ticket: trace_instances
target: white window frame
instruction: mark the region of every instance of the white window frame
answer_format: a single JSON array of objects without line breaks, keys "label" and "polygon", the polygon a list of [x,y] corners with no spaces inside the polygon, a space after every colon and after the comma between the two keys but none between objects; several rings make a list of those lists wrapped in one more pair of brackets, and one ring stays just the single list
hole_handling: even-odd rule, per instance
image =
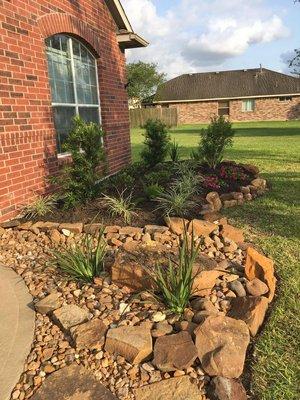
[{"label": "white window frame", "polygon": [[[67,34],[57,34],[50,37],[49,38],[56,36],[63,36],[67,37],[68,41],[68,45],[70,50],[70,57],[71,69],[73,85],[74,99],[74,103],[68,103],[52,102],[52,107],[71,107],[75,109],[75,115],[79,115],[79,108],[89,108],[98,109],[99,124],[102,125],[102,120],[100,99],[99,86],[98,67],[97,60],[93,53],[85,46],[83,42]],[[97,104],[89,104],[85,103],[85,104],[78,103],[78,99],[76,81],[75,65],[73,49],[73,41],[78,41],[92,57],[94,61],[96,80]],[[63,157],[71,155],[67,152],[58,152],[58,157]],[[51,51],[47,45],[47,52]],[[57,131],[57,137],[59,134]]]},{"label": "white window frame", "polygon": [[[254,112],[255,110],[255,99],[249,99],[245,100],[242,100],[242,112]],[[251,107],[248,107],[249,104],[251,104]]]}]

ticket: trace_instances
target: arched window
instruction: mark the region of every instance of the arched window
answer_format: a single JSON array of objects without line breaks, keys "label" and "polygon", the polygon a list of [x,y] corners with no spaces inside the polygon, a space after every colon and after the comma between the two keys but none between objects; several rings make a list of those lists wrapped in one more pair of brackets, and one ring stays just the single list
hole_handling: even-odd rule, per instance
[{"label": "arched window", "polygon": [[46,39],[48,65],[52,97],[52,103],[54,114],[54,120],[57,133],[57,142],[58,152],[62,154],[62,146],[70,130],[72,119],[75,115],[79,115],[88,122],[92,121],[100,124],[100,109],[96,59],[93,55],[81,42],[70,36],[63,34],[58,34]]}]

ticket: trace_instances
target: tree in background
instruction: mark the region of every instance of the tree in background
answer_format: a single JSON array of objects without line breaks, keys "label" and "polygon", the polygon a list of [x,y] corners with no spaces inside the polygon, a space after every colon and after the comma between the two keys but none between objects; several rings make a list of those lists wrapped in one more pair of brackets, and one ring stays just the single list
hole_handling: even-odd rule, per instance
[{"label": "tree in background", "polygon": [[298,76],[300,79],[300,48],[294,50],[294,57],[290,60],[289,61],[289,66],[291,69],[291,73]]},{"label": "tree in background", "polygon": [[128,95],[131,100],[136,100],[140,103],[144,100],[154,95],[159,85],[165,82],[166,78],[166,73],[159,73],[157,64],[153,63],[146,63],[139,61],[140,62],[130,63],[127,66],[127,82],[128,80],[127,89]]}]

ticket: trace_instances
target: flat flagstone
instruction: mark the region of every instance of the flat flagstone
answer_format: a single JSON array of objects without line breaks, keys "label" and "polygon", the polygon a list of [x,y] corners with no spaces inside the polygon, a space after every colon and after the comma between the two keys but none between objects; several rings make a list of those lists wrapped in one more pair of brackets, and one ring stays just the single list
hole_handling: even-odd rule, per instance
[{"label": "flat flagstone", "polygon": [[32,299],[22,278],[11,269],[0,265],[0,322],[1,320],[0,332],[0,400],[9,400],[12,391],[19,379],[24,367],[25,362],[30,350],[34,334],[35,318],[35,313],[32,304]]}]

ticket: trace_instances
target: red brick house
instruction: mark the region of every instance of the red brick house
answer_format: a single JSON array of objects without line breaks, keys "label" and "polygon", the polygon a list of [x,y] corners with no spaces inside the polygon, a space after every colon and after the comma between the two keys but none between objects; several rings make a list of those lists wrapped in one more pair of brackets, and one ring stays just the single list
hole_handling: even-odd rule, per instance
[{"label": "red brick house", "polygon": [[105,145],[110,173],[116,172],[130,161],[130,145],[128,103],[126,91],[125,62],[125,49],[146,46],[147,42],[133,32],[132,28],[119,0],[0,0],[0,183],[0,222],[15,216],[18,206],[28,201],[37,193],[44,193],[47,189],[47,177],[53,175],[66,157],[62,152],[61,146],[70,126],[71,117],[78,114],[87,120],[101,123],[106,133]]},{"label": "red brick house", "polygon": [[183,124],[208,122],[212,116],[217,115],[229,116],[230,120],[235,121],[285,120],[296,119],[300,118],[300,79],[263,68],[255,69],[190,74],[186,74],[173,79],[159,87],[153,102],[158,107],[176,107],[178,114],[178,123]]}]

